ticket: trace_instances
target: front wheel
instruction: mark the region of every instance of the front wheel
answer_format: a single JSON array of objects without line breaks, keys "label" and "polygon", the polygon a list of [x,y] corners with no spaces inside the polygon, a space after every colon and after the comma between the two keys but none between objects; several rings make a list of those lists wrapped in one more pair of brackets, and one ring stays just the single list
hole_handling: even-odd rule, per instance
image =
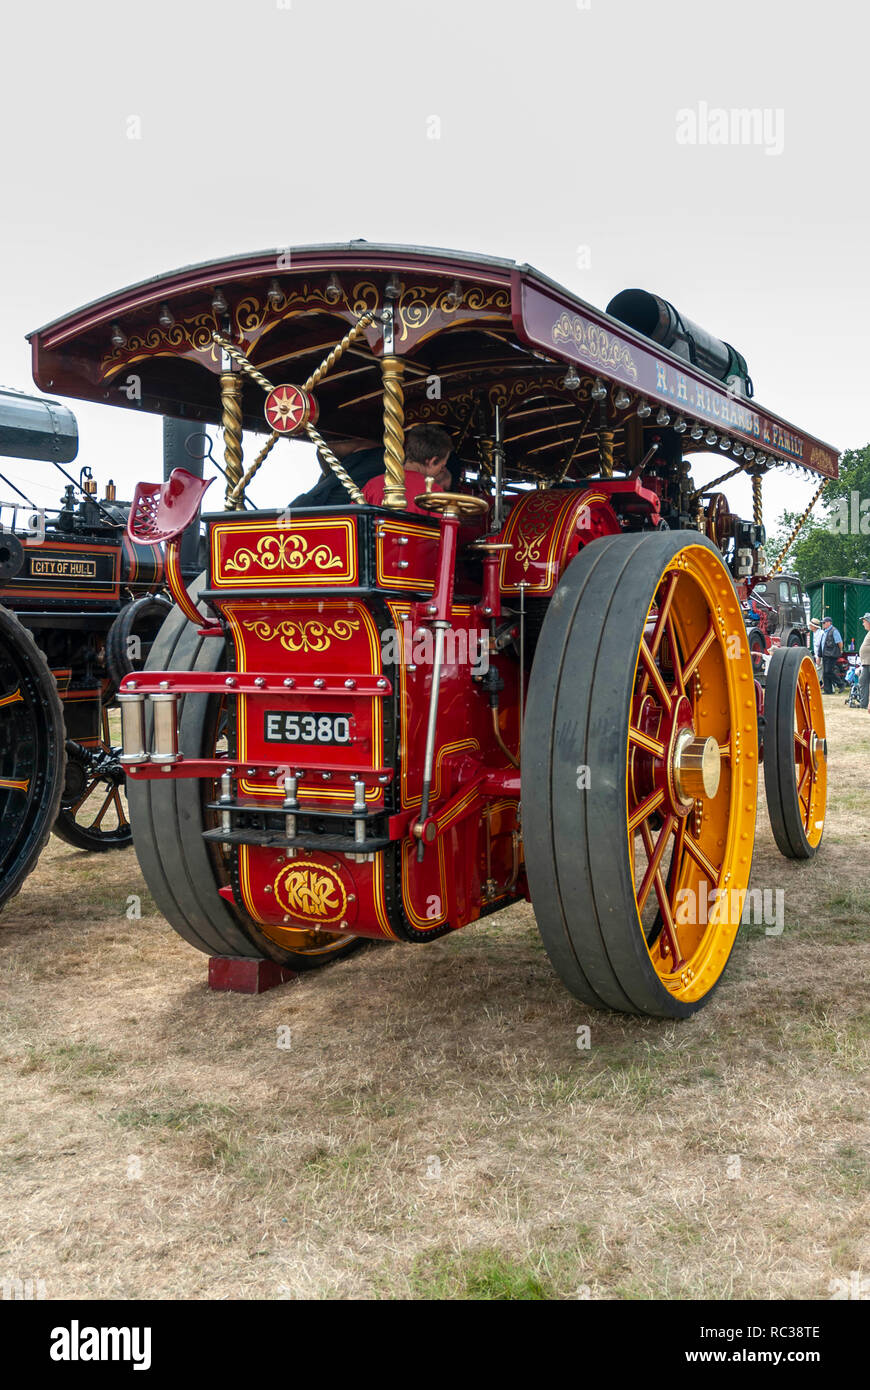
[{"label": "front wheel", "polygon": [[757,727],[752,666],[739,599],[717,548],[706,538],[671,532],[650,536],[612,536],[593,541],[569,565],[544,621],[530,678],[523,739],[522,798],[527,872],[539,930],[553,965],[568,988],[589,1006],[664,1017],[686,1018],[706,1003],[722,975],[735,940],[751,866],[756,815]]},{"label": "front wheel", "polygon": [[31,635],[11,612],[0,606],[0,906],[17,893],[29,872],[34,868],[57,814],[64,782],[65,756],[65,733],[63,711],[54,677]]},{"label": "front wheel", "polygon": [[53,828],[56,836],[73,847],[90,852],[100,852],[128,848],[132,841],[132,833],[123,796],[124,772],[119,760],[121,747],[112,745],[107,705],[103,705],[101,712],[102,737],[98,745],[86,747],[67,739],[67,765],[60,811]]}]

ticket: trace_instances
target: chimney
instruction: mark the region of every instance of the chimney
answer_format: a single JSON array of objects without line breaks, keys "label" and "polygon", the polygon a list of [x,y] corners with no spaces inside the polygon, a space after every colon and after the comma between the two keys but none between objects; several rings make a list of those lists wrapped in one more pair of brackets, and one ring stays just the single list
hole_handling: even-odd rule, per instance
[{"label": "chimney", "polygon": [[[173,470],[179,467],[198,477],[202,478],[204,466],[203,445],[204,425],[186,420],[163,417],[163,430],[164,482]],[[184,533],[181,544],[180,561],[183,574],[191,579],[200,573],[199,551],[200,523],[198,515]]]}]

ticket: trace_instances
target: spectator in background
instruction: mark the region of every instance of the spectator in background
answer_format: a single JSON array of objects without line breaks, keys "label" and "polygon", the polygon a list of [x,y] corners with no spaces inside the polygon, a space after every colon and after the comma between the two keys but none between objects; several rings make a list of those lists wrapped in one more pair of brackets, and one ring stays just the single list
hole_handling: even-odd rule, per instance
[{"label": "spectator in background", "polygon": [[861,664],[859,680],[859,703],[863,709],[870,710],[870,612],[863,614],[862,623],[865,630],[865,635],[861,643],[858,654]]},{"label": "spectator in background", "polygon": [[838,670],[837,663],[842,651],[842,636],[834,626],[830,614],[823,617],[823,631],[819,649],[822,661],[823,683],[823,691],[827,694],[835,693],[833,686],[839,691],[846,688]]},{"label": "spectator in background", "polygon": [[821,666],[821,658],[819,650],[822,636],[821,624],[819,620],[811,619],[809,623],[810,633],[810,645],[816,665],[820,670]]}]

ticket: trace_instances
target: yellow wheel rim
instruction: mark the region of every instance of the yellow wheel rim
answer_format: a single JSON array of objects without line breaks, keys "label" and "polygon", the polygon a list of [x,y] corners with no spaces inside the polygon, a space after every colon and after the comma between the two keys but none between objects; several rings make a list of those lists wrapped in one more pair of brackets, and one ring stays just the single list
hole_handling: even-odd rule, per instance
[{"label": "yellow wheel rim", "polygon": [[635,664],[634,694],[628,734],[627,825],[638,925],[658,979],[673,996],[684,1003],[696,1002],[713,988],[728,960],[740,922],[751,866],[755,828],[758,762],[755,688],[742,610],[722,559],[705,547],[689,545],[675,556],[660,575]]},{"label": "yellow wheel rim", "polygon": [[823,833],[826,809],[827,787],[826,725],[821,690],[814,665],[807,655],[801,663],[796,684],[794,718],[795,776],[800,815],[808,842],[814,849],[818,846]]},{"label": "yellow wheel rim", "polygon": [[265,937],[276,945],[289,952],[310,957],[326,957],[339,951],[355,938],[353,933],[340,935],[327,932],[283,927],[273,924],[261,924],[259,929]]}]

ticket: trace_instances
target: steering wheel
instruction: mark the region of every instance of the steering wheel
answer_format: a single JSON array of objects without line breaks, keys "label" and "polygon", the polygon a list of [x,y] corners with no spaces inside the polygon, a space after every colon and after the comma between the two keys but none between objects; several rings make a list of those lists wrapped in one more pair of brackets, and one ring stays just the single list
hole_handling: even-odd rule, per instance
[{"label": "steering wheel", "polygon": [[488,509],[487,500],[468,494],[432,491],[417,495],[414,500],[418,507],[447,516],[469,519],[483,515]]}]

